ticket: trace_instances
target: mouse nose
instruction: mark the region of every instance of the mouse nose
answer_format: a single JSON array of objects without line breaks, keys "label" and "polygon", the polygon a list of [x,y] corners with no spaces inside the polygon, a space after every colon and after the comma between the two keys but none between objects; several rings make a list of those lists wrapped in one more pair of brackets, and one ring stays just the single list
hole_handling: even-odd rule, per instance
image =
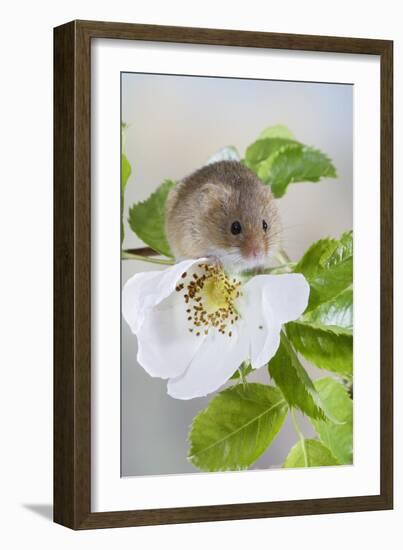
[{"label": "mouse nose", "polygon": [[260,246],[256,245],[257,246],[252,247],[250,252],[250,256],[256,258],[261,255],[261,250]]},{"label": "mouse nose", "polygon": [[248,243],[246,247],[245,248],[245,256],[248,258],[258,258],[262,253],[262,248],[260,244],[253,241],[249,243]]}]

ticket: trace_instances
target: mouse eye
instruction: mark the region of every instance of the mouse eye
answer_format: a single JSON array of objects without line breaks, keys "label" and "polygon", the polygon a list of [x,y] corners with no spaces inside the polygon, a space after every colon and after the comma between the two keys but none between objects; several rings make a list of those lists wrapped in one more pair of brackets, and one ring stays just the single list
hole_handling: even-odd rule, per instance
[{"label": "mouse eye", "polygon": [[241,233],[242,229],[242,227],[239,221],[234,221],[231,225],[231,232],[233,235],[237,235]]},{"label": "mouse eye", "polygon": [[268,225],[266,221],[264,220],[263,219],[262,226],[264,231],[266,232],[268,228]]}]

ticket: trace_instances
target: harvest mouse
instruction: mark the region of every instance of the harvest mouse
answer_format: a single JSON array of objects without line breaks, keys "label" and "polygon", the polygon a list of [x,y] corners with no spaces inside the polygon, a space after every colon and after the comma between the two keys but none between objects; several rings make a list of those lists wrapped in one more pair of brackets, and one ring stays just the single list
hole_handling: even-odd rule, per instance
[{"label": "harvest mouse", "polygon": [[170,191],[166,202],[165,213],[166,235],[172,251],[176,259],[209,257],[222,263],[225,268],[235,272],[265,266],[279,239],[281,227],[276,206],[270,189],[264,185],[252,171],[238,161],[220,161],[203,167],[183,179]]}]

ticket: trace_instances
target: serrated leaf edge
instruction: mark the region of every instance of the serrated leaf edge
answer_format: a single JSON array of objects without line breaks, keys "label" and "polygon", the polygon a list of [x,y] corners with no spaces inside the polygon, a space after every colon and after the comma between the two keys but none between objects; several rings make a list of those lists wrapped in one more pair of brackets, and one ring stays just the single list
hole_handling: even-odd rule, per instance
[{"label": "serrated leaf edge", "polygon": [[[133,232],[142,240],[147,244],[148,244],[133,226],[133,222],[131,220],[133,209],[138,206],[142,206],[154,197],[161,188],[165,185],[171,184],[175,185],[176,183],[174,180],[167,178],[160,185],[147,199],[132,204],[132,205],[129,209],[129,215],[127,219],[129,225]],[[151,247],[157,252],[166,257],[173,258],[172,253],[168,254],[167,252],[157,248],[156,246]]]}]

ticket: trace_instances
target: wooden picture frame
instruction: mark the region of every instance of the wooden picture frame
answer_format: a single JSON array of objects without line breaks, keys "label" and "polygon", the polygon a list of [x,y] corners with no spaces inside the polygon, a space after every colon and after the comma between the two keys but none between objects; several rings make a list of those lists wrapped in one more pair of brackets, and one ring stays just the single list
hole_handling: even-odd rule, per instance
[{"label": "wooden picture frame", "polygon": [[[393,119],[393,42],[381,40],[300,35],[84,21],[73,21],[54,29],[54,344],[54,521],[73,529],[83,529],[256,518],[389,509],[393,508],[393,387],[392,354],[393,338],[392,279],[393,243],[392,239]],[[95,38],[103,38],[259,48],[359,54],[380,56],[381,76],[381,280],[381,420],[380,493],[376,495],[319,499],[127,511],[91,512],[91,332],[91,254],[90,223],[91,219],[90,124],[91,42]]]}]

